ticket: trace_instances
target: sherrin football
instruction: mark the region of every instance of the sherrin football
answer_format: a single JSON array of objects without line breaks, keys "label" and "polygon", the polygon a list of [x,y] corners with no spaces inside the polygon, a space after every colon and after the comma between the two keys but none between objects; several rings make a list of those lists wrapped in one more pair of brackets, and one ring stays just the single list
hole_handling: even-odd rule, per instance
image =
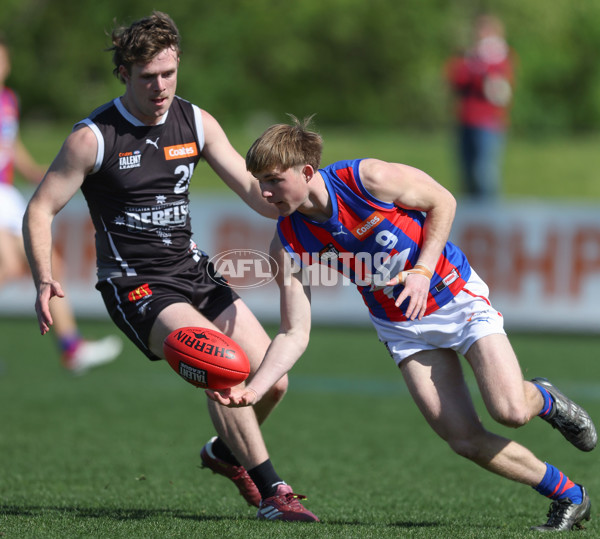
[{"label": "sherrin football", "polygon": [[218,390],[230,388],[246,380],[250,371],[249,361],[245,353],[238,344],[225,335],[211,329],[199,327],[184,327],[176,330],[168,335],[163,344],[163,350],[166,358],[171,367],[185,380],[197,387]]}]

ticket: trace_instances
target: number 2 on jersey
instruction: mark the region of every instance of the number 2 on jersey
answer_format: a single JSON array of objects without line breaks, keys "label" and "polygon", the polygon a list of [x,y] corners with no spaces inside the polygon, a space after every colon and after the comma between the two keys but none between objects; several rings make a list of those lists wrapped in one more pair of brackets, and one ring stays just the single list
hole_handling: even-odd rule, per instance
[{"label": "number 2 on jersey", "polygon": [[188,190],[191,178],[193,174],[194,168],[194,163],[190,163],[189,165],[180,165],[176,167],[174,172],[176,176],[180,176],[180,178],[177,182],[174,188],[174,194],[180,194],[184,193]]}]

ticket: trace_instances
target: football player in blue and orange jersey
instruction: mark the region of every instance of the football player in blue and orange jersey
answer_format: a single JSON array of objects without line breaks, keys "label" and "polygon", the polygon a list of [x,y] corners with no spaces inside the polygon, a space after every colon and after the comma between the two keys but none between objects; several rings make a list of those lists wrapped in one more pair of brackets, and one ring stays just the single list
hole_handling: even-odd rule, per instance
[{"label": "football player in blue and orange jersey", "polygon": [[504,330],[502,315],[490,304],[488,288],[471,267],[464,253],[448,240],[457,205],[452,194],[424,172],[410,166],[373,159],[359,159],[342,161],[320,168],[322,137],[308,128],[309,120],[291,125],[280,124],[270,127],[252,146],[246,156],[247,169],[258,179],[264,198],[278,210],[280,216],[270,252],[279,270],[276,277],[281,293],[281,326],[257,372],[251,375],[245,388],[207,392],[210,398],[232,408],[254,404],[299,359],[309,343],[311,319],[309,265],[316,263],[326,264],[356,283],[379,337],[398,366],[412,396],[431,427],[456,452],[489,471],[531,487],[553,500],[547,523],[534,528],[543,531],[568,530],[590,518],[590,499],[585,489],[555,467],[538,459],[522,445],[486,430],[479,419],[462,372],[458,354],[462,354],[471,366],[490,416],[503,425],[517,428],[539,415],[582,451],[591,451],[597,443],[596,429],[586,411],[570,400],[543,377],[525,382],[516,356]]}]

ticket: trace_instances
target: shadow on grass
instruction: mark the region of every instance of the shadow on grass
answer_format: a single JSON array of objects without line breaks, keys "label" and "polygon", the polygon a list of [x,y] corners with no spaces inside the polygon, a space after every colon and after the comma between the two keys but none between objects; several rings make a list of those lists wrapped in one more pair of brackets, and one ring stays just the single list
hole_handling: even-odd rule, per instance
[{"label": "shadow on grass", "polygon": [[[439,527],[443,524],[437,521],[426,522],[424,521],[417,522],[413,521],[397,521],[385,525],[385,527],[394,528],[401,528],[405,529],[416,528],[434,528]],[[344,520],[326,520],[321,522],[328,525],[349,526],[374,526],[373,522],[368,522],[353,520],[354,521]]]},{"label": "shadow on grass", "polygon": [[[98,508],[71,506],[49,506],[0,504],[0,516],[35,517],[48,516],[48,513],[66,514],[82,518],[92,518],[111,519],[119,521],[138,520],[143,520],[156,517],[163,517],[199,521],[232,521],[245,519],[250,520],[255,520],[254,515],[242,516],[223,516],[212,514],[201,514],[175,509],[102,508]],[[414,528],[432,528],[441,526],[439,522],[417,522],[411,521],[403,522],[400,521],[388,524],[388,527],[405,529]],[[363,522],[355,520],[326,520],[321,523],[333,526],[372,526],[372,523]]]},{"label": "shadow on grass", "polygon": [[142,509],[132,508],[128,509],[120,508],[99,508],[68,506],[38,506],[16,505],[5,504],[0,506],[0,515],[9,516],[18,516],[35,517],[47,515],[51,512],[67,514],[71,516],[76,516],[84,518],[107,518],[115,520],[142,520],[155,517],[167,517],[192,520],[205,521],[238,520],[246,517],[232,517],[213,515],[200,515],[195,513],[174,509]]}]

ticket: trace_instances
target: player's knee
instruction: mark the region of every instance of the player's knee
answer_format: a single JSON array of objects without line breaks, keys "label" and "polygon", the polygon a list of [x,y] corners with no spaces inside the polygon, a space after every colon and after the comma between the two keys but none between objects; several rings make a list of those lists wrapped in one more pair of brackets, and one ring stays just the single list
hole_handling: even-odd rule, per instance
[{"label": "player's knee", "polygon": [[452,450],[458,455],[478,463],[482,461],[485,457],[490,435],[480,422],[479,424],[473,426],[465,432],[454,432],[451,438],[446,440]]},{"label": "player's knee", "polygon": [[490,412],[495,421],[496,421],[502,425],[511,428],[518,428],[528,423],[530,418],[526,410],[522,407],[504,407],[504,408],[491,411]]},{"label": "player's knee", "polygon": [[478,437],[468,437],[464,438],[448,440],[448,444],[453,451],[460,456],[473,461],[477,462],[481,451],[481,445],[478,441]]}]

